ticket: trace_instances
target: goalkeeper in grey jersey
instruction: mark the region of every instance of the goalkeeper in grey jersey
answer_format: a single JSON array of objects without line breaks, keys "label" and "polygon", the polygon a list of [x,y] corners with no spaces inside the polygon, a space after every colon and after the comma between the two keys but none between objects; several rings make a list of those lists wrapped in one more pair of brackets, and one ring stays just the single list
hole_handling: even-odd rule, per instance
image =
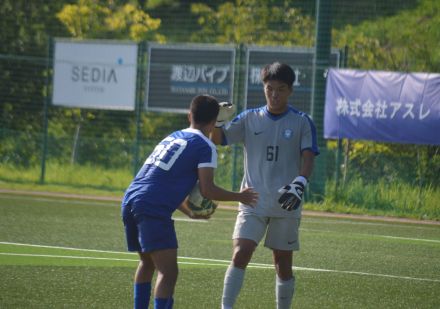
[{"label": "goalkeeper in grey jersey", "polygon": [[277,308],[290,308],[295,288],[295,278],[292,271],[293,261],[293,251],[299,251],[299,241],[298,232],[301,215],[301,204],[304,190],[311,175],[315,156],[319,154],[317,144],[315,127],[311,119],[305,114],[288,105],[288,98],[292,95],[295,76],[291,66],[277,62],[264,66],[261,73],[267,105],[259,108],[247,110],[238,115],[230,123],[225,123],[229,115],[235,112],[232,104],[221,104],[219,117],[211,138],[215,144],[227,145],[241,142],[244,146],[244,176],[240,187],[253,187],[259,194],[258,204],[253,207],[240,203],[233,236],[233,257],[225,275],[222,302],[222,308],[232,308],[240,291],[244,278],[245,270],[255,249],[264,237],[264,246],[272,250],[276,273],[275,285]]}]

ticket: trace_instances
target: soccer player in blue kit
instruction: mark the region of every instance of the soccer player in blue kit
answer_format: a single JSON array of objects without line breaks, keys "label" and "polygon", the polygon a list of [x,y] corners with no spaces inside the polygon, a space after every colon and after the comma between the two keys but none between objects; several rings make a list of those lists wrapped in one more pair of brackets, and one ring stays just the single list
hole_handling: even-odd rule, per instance
[{"label": "soccer player in blue kit", "polygon": [[148,308],[151,291],[151,283],[155,270],[157,275],[154,293],[154,305],[156,309],[173,307],[173,294],[178,275],[177,256],[178,245],[173,221],[171,215],[177,208],[190,217],[194,217],[186,204],[186,197],[199,180],[200,192],[205,198],[221,201],[238,201],[246,205],[254,205],[258,198],[258,194],[250,188],[244,188],[239,192],[233,192],[225,190],[215,185],[214,180],[214,170],[217,166],[217,154],[215,146],[208,137],[215,126],[220,107],[218,102],[214,97],[206,95],[200,95],[193,98],[188,116],[191,127],[174,132],[160,142],[146,160],[144,164],[126,191],[123,199],[121,212],[125,230],[128,250],[138,252],[140,260],[134,279],[134,309]]},{"label": "soccer player in blue kit", "polygon": [[232,261],[225,274],[222,301],[222,309],[232,308],[238,296],[244,280],[245,270],[259,242],[265,237],[264,246],[271,249],[276,272],[275,287],[277,309],[290,308],[295,288],[295,278],[292,271],[293,259],[293,251],[299,251],[299,241],[298,234],[301,215],[301,203],[304,190],[311,175],[315,156],[319,153],[317,145],[315,127],[312,121],[306,114],[295,109],[288,104],[288,99],[293,92],[294,72],[290,66],[277,62],[265,66],[260,73],[266,100],[266,105],[259,108],[246,110],[224,126],[215,129],[210,137],[214,143],[224,145],[238,143],[244,144],[244,175],[241,187],[253,187],[259,194],[258,202],[254,208],[240,202],[233,237],[233,252]]}]

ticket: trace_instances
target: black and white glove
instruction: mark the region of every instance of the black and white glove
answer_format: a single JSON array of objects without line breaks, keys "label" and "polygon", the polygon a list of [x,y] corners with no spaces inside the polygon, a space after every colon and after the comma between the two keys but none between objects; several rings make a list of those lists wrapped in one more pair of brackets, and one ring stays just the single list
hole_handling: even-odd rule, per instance
[{"label": "black and white glove", "polygon": [[277,191],[282,194],[278,201],[283,209],[288,211],[295,210],[300,206],[305,188],[308,182],[306,177],[302,176],[297,176],[290,184],[283,187]]},{"label": "black and white glove", "polygon": [[218,116],[216,122],[215,127],[220,128],[234,116],[236,108],[235,105],[229,102],[220,102],[219,104],[220,108]]}]

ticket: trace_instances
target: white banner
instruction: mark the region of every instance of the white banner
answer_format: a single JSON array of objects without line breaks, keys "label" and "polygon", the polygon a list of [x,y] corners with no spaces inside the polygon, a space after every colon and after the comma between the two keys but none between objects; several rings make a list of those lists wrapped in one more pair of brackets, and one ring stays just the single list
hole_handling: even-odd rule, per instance
[{"label": "white banner", "polygon": [[86,108],[120,110],[135,110],[136,94],[137,56],[138,47],[136,43],[129,42],[101,41],[76,41],[57,39],[55,43],[54,62],[54,79],[52,103],[59,106]]}]

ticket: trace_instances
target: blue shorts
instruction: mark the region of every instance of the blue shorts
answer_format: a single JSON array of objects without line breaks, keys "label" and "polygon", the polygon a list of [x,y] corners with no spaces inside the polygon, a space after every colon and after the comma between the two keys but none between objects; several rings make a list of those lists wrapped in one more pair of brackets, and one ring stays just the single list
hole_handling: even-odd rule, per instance
[{"label": "blue shorts", "polygon": [[126,239],[128,251],[141,252],[149,252],[167,249],[177,249],[178,247],[177,239],[174,226],[174,221],[170,218],[163,218],[153,217],[146,215],[134,215],[129,211],[124,211],[122,218],[124,223]]}]

